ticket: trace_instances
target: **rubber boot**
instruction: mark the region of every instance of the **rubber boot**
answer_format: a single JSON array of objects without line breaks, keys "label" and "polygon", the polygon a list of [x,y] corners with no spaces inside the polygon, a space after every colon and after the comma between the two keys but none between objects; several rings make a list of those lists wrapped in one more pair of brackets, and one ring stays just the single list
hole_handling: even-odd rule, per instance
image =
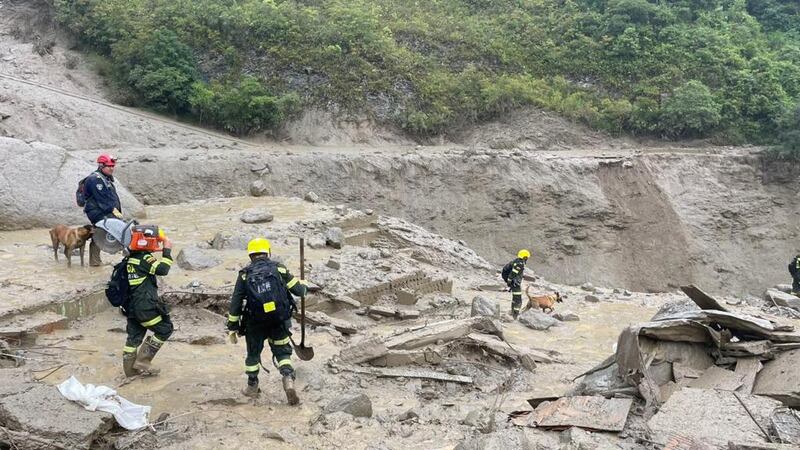
[{"label": "rubber boot", "polygon": [[95,244],[94,239],[91,239],[89,246],[89,266],[94,267],[101,266],[102,264],[100,253],[101,252],[100,247]]},{"label": "rubber boot", "polygon": [[286,394],[288,403],[290,405],[295,405],[299,404],[299,398],[296,392],[294,385],[294,377],[291,375],[284,375],[282,380],[283,388]]},{"label": "rubber boot", "polygon": [[134,368],[134,364],[137,358],[137,352],[123,352],[123,367],[124,373],[126,377],[131,377],[142,374],[140,373],[142,372]]},{"label": "rubber boot", "polygon": [[148,336],[140,347],[134,364],[133,368],[147,374],[154,375],[158,374],[160,370],[151,368],[151,364],[152,360],[160,349],[163,344],[154,340],[152,336]]},{"label": "rubber boot", "polygon": [[252,398],[258,398],[260,391],[257,377],[248,377],[247,385],[241,392],[246,396]]}]

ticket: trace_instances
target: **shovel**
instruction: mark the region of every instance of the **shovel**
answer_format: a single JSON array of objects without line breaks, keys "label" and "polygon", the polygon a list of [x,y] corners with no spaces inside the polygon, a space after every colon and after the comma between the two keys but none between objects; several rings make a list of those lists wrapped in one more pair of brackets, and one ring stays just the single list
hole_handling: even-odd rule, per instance
[{"label": "shovel", "polygon": [[[305,347],[305,295],[301,299],[301,314],[300,318],[301,328],[301,341],[299,346],[290,338],[295,351],[301,360],[306,361],[313,359],[314,355],[314,351],[312,347]],[[304,238],[300,238],[300,276],[301,280],[304,279]]]}]

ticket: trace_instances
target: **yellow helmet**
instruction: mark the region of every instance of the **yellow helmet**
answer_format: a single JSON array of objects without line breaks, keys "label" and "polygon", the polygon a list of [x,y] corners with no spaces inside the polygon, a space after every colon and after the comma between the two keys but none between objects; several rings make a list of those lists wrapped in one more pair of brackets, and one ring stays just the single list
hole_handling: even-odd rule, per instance
[{"label": "yellow helmet", "polygon": [[248,244],[247,249],[249,255],[260,253],[270,253],[271,247],[270,241],[264,238],[256,238],[251,240]]},{"label": "yellow helmet", "polygon": [[518,252],[517,257],[525,259],[530,258],[531,254],[529,250],[525,249],[523,249]]}]

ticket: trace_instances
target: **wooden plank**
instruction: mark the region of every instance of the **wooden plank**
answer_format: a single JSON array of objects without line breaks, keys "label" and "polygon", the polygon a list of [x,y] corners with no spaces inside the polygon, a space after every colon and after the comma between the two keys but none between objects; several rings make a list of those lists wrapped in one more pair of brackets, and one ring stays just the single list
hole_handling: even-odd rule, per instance
[{"label": "wooden plank", "polygon": [[593,396],[577,396],[575,397],[563,397],[555,401],[540,404],[534,412],[534,417],[533,421],[537,427],[563,429],[575,426],[592,430],[605,431],[623,431],[633,400],[614,398],[609,399]]},{"label": "wooden plank", "polygon": [[403,369],[349,366],[331,365],[338,369],[355,373],[373,375],[377,377],[402,378],[415,378],[449,382],[454,382],[468,384],[474,383],[472,377],[455,375],[424,369]]},{"label": "wooden plank", "polygon": [[693,285],[689,285],[687,286],[681,286],[681,290],[703,310],[710,310],[729,311],[713,298],[708,295],[700,289]]},{"label": "wooden plank", "polygon": [[742,386],[744,375],[735,373],[735,372],[721,368],[717,366],[711,366],[698,378],[689,383],[688,387],[704,389],[713,389],[727,391],[733,391]]},{"label": "wooden plank", "polygon": [[754,386],[756,377],[758,373],[763,367],[763,366],[758,357],[752,357],[748,358],[742,358],[738,359],[736,364],[735,373],[743,376],[742,382],[742,386],[737,389],[737,391],[742,393],[751,394]]}]

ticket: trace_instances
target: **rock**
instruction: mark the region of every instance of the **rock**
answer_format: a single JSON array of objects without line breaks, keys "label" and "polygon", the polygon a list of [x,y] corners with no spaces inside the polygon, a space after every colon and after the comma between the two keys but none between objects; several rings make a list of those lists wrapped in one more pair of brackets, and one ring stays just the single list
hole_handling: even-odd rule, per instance
[{"label": "rock", "polygon": [[[94,448],[100,444],[99,439],[114,426],[115,422],[111,414],[97,411],[88,411],[79,404],[68,400],[61,395],[56,387],[42,384],[36,384],[17,394],[4,397],[0,403],[0,416],[5,427],[17,432],[25,432],[42,439],[50,440],[54,444],[63,448],[78,449]],[[46,448],[35,445],[35,441],[28,442],[17,438],[19,448]],[[32,446],[23,445],[23,442]],[[5,440],[5,435],[0,439]]]},{"label": "rock", "polygon": [[[48,228],[58,224],[76,225],[89,223],[83,210],[75,205],[75,193],[79,181],[94,171],[96,166],[73,156],[62,148],[52,145],[36,142],[28,143],[12,138],[0,137],[0,161],[3,161],[4,169],[0,177],[0,224],[0,231],[19,229]],[[144,207],[118,180],[114,183],[126,217],[144,217],[145,213]],[[31,161],[35,161],[35,170],[30,169]]]},{"label": "rock", "polygon": [[339,270],[341,268],[341,264],[338,260],[334,258],[330,258],[326,263],[326,267],[328,267],[335,270]]},{"label": "rock", "polygon": [[401,422],[412,421],[417,421],[419,417],[419,415],[412,409],[411,409],[399,415],[398,414],[397,420]]},{"label": "rock", "polygon": [[194,247],[185,247],[179,252],[176,259],[178,266],[186,270],[200,270],[214,267],[220,264],[221,260],[207,251]]},{"label": "rock", "polygon": [[363,212],[367,215],[370,216],[374,214],[374,210],[371,209],[367,209]]},{"label": "rock", "polygon": [[305,200],[309,202],[316,203],[320,201],[320,197],[315,193],[312,191],[310,191],[305,195],[304,200]]},{"label": "rock", "polygon": [[326,245],[330,246],[336,249],[341,249],[344,243],[344,234],[341,228],[337,227],[331,227],[326,230],[325,239]]},{"label": "rock", "polygon": [[499,304],[483,296],[479,295],[472,299],[471,316],[485,316],[499,318],[500,314]]},{"label": "rock", "polygon": [[596,290],[593,284],[589,282],[585,282],[579,287],[583,290],[590,292],[595,292]]},{"label": "rock", "polygon": [[550,315],[530,309],[518,317],[519,322],[528,327],[535,330],[546,330],[553,326],[557,326],[561,323]]},{"label": "rock", "polygon": [[506,450],[510,449],[529,450],[537,449],[554,448],[554,447],[545,443],[544,445],[532,445],[523,429],[511,429],[498,431],[490,434],[468,438],[458,444],[454,450]]},{"label": "rock", "polygon": [[356,417],[372,417],[372,405],[371,401],[367,395],[362,393],[356,394],[343,394],[334,399],[327,405],[323,409],[323,415],[325,415],[337,412],[344,412]]},{"label": "rock", "polygon": [[789,307],[800,311],[800,298],[790,294],[780,291],[776,289],[767,289],[764,294],[764,298],[771,303],[773,303],[779,306]]},{"label": "rock", "polygon": [[560,312],[561,311],[553,313],[552,317],[558,320],[563,322],[570,321],[578,321],[580,320],[578,315],[570,311],[566,311]]},{"label": "rock", "polygon": [[492,416],[491,411],[485,408],[471,410],[466,417],[461,422],[462,424],[473,427],[484,433],[491,433],[493,430]]},{"label": "rock", "polygon": [[273,193],[270,187],[265,184],[262,180],[257,180],[250,184],[250,191],[251,195],[255,197],[259,197],[273,195]]},{"label": "rock", "polygon": [[223,249],[225,244],[225,238],[222,234],[222,233],[217,232],[214,237],[209,243],[209,244],[212,249],[219,250]]},{"label": "rock", "polygon": [[560,440],[563,446],[571,450],[593,450],[598,447],[596,442],[593,441],[590,433],[578,427],[571,427],[560,433]]},{"label": "rock", "polygon": [[319,249],[325,247],[326,243],[325,235],[319,234],[315,234],[308,238],[307,243],[310,248],[315,249]]},{"label": "rock", "polygon": [[596,296],[591,294],[584,296],[584,300],[591,303],[596,303],[600,302],[600,299]]},{"label": "rock", "polygon": [[793,408],[800,408],[800,377],[797,376],[797,368],[800,363],[800,350],[792,350],[779,353],[774,359],[765,363],[763,369],[758,373],[753,391],[754,394],[771,397],[782,402],[786,405]]},{"label": "rock", "polygon": [[273,221],[274,217],[268,210],[257,208],[252,208],[244,211],[240,218],[241,221],[248,224],[269,222]]},{"label": "rock", "polygon": [[353,416],[341,411],[328,414],[322,414],[316,417],[309,430],[311,434],[318,435],[324,434],[338,429],[353,421]]},{"label": "rock", "polygon": [[687,298],[669,302],[663,305],[651,319],[651,321],[658,321],[675,314],[689,311],[698,310],[700,309],[695,302],[690,299]]},{"label": "rock", "polygon": [[345,205],[339,204],[341,205],[336,205],[334,208],[335,213],[339,215],[343,215],[346,213],[347,209]]},{"label": "rock", "polygon": [[623,291],[623,295],[626,296],[632,296],[632,293],[628,290],[627,289]]}]

